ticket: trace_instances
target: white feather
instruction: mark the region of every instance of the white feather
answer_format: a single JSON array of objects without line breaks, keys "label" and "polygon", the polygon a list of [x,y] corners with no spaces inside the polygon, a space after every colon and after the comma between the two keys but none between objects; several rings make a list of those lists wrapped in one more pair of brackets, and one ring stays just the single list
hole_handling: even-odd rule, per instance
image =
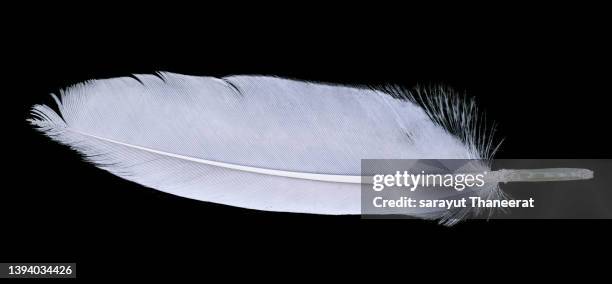
[{"label": "white feather", "polygon": [[[490,135],[480,125],[474,104],[448,95],[419,94],[412,96],[404,92],[386,92],[370,89],[329,85],[260,76],[235,76],[220,78],[188,76],[168,73],[158,75],[135,75],[138,80],[129,77],[90,81],[68,88],[56,100],[60,114],[45,105],[34,105],[32,124],[51,138],[76,150],[96,166],[128,180],[165,192],[194,199],[260,210],[326,214],[360,214],[360,189],[361,159],[489,159],[494,151]],[[412,216],[440,218],[446,213],[414,210]],[[497,185],[484,189],[484,195],[500,195]],[[415,102],[423,99],[423,107]],[[487,164],[481,170],[488,170]]]}]

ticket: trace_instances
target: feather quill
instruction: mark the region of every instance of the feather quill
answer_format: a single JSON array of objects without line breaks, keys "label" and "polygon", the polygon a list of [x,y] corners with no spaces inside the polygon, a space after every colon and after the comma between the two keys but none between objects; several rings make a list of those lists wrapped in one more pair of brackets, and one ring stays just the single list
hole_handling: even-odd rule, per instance
[{"label": "feather quill", "polygon": [[[259,210],[323,214],[361,214],[360,189],[361,159],[491,159],[496,149],[493,139],[493,128],[484,125],[473,102],[445,94],[443,89],[434,89],[434,95],[425,91],[410,93],[394,90],[388,91],[314,83],[262,76],[234,76],[221,78],[189,76],[170,73],[160,73],[156,75],[142,75],[85,82],[61,91],[59,97],[53,96],[57,104],[58,113],[46,105],[34,105],[30,122],[47,136],[80,152],[86,160],[103,169],[123,178],[151,188],[188,198]],[[415,210],[411,215],[422,218],[437,219],[451,225],[465,215],[441,211],[429,212]],[[476,193],[489,198],[503,198],[502,190],[495,184]],[[496,175],[498,182],[515,179],[518,172],[507,172]],[[480,170],[490,170],[488,163],[482,163]],[[573,172],[578,175],[588,175],[588,172]]]}]

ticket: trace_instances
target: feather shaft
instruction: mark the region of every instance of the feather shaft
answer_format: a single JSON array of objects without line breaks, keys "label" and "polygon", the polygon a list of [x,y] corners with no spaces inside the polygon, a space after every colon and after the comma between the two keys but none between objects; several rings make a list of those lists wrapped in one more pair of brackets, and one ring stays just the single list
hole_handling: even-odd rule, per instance
[{"label": "feather shaft", "polygon": [[327,182],[348,183],[361,183],[361,176],[341,175],[320,174],[312,173],[287,171],[254,167],[240,165],[221,162],[202,159],[161,151],[145,147],[130,144],[85,133],[68,129],[66,130],[96,139],[148,152],[165,156],[193,162],[215,166],[223,168],[253,173],[275,176]]}]

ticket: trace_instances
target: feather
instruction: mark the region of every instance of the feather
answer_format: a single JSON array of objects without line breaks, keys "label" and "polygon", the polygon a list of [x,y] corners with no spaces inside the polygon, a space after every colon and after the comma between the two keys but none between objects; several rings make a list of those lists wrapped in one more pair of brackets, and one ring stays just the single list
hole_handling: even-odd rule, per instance
[{"label": "feather", "polygon": [[[53,95],[59,112],[46,105],[34,105],[30,122],[47,136],[78,151],[89,162],[120,177],[157,190],[188,198],[246,208],[271,211],[342,215],[361,213],[361,159],[475,159],[490,160],[497,148],[492,139],[494,128],[484,125],[473,102],[445,93],[444,89],[411,93],[395,90],[379,90],[314,83],[262,76],[200,77],[166,73],[99,80],[81,83],[60,92],[60,98]],[[467,212],[423,211],[416,210],[409,215],[452,223],[463,217]],[[495,184],[475,193],[490,198],[503,198],[502,190]],[[497,182],[517,176],[515,171],[496,175]],[[481,171],[491,170],[485,161],[479,166]]]}]

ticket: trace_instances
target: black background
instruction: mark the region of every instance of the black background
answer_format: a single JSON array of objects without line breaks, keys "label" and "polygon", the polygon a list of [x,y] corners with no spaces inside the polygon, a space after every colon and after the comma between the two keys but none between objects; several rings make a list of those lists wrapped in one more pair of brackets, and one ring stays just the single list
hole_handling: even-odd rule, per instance
[{"label": "black background", "polygon": [[[363,220],[355,216],[340,217],[262,212],[194,201],[158,192],[121,179],[83,162],[77,154],[33,131],[25,121],[31,104],[52,102],[49,94],[83,80],[165,71],[196,75],[266,74],[299,79],[348,84],[415,86],[419,84],[445,84],[476,98],[489,119],[498,123],[499,138],[506,138],[497,158],[612,158],[606,138],[609,121],[609,52],[607,20],[595,10],[553,9],[538,10],[496,8],[477,17],[457,12],[441,14],[436,10],[412,10],[396,13],[365,10],[348,21],[345,9],[322,16],[277,13],[244,15],[232,10],[185,13],[172,10],[163,15],[119,24],[115,21],[147,12],[121,13],[117,9],[97,14],[48,15],[31,26],[17,20],[10,25],[12,39],[5,62],[10,64],[4,79],[3,113],[10,122],[3,136],[9,142],[0,212],[4,218],[0,248],[0,262],[77,262],[79,278],[122,275],[210,275],[222,267],[233,270],[226,277],[273,275],[288,269],[294,278],[321,276],[322,271],[342,271],[343,276],[406,274],[424,267],[476,267],[485,271],[527,271],[546,264],[569,266],[609,253],[608,220],[470,220],[451,228],[420,220]],[[518,261],[501,262],[519,255]]]}]

